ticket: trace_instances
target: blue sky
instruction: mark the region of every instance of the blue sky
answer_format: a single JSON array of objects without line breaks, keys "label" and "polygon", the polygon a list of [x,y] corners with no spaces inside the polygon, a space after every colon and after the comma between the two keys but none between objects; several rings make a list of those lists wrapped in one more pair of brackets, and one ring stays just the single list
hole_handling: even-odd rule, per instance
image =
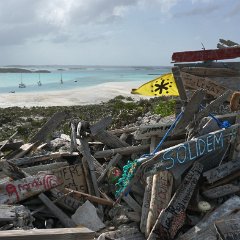
[{"label": "blue sky", "polygon": [[172,53],[176,51],[197,50],[202,49],[202,42],[207,50],[216,48],[219,38],[230,39],[236,42],[240,42],[239,24],[240,20],[240,0],[234,0],[0,0],[0,50],[1,54],[0,65],[17,64],[69,64],[92,65],[170,65]]}]

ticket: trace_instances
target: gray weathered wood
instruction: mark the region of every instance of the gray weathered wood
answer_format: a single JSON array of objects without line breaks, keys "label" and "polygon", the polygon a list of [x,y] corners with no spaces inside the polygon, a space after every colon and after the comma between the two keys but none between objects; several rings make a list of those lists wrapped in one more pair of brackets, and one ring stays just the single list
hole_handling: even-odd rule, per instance
[{"label": "gray weathered wood", "polygon": [[148,216],[146,230],[146,235],[147,237],[150,233],[161,211],[167,207],[171,199],[171,196],[173,184],[173,178],[172,174],[168,171],[161,171],[153,176],[153,181],[151,195],[151,199]]},{"label": "gray weathered wood", "polygon": [[54,153],[43,155],[33,156],[29,157],[19,158],[11,159],[10,161],[18,166],[29,165],[34,163],[38,163],[46,161],[52,161],[60,159],[66,157],[74,157],[78,156],[78,154],[77,152],[71,153],[73,154],[66,152],[62,153],[56,152]]},{"label": "gray weathered wood", "polygon": [[96,196],[99,197],[100,197],[100,193],[99,192],[97,180],[95,172],[95,168],[93,162],[93,158],[90,152],[90,151],[87,140],[83,138],[82,140],[80,137],[80,141],[81,145],[80,148],[78,148],[81,153],[82,153],[88,164],[89,169],[95,193]]},{"label": "gray weathered wood", "polygon": [[178,240],[191,240],[198,239],[198,236],[203,234],[206,230],[210,228],[213,223],[218,220],[223,219],[230,214],[235,211],[235,210],[240,208],[240,199],[238,196],[234,196],[226,201],[212,212],[208,215],[207,215],[196,225],[184,234],[181,236],[180,236]]},{"label": "gray weathered wood", "polygon": [[206,77],[211,77],[209,76],[218,77],[236,76],[239,74],[238,71],[232,69],[226,68],[216,68],[198,67],[183,67],[182,69],[181,67],[181,72],[183,72],[197,76]]},{"label": "gray weathered wood", "polygon": [[54,239],[63,240],[74,240],[78,239],[85,240],[90,240],[94,238],[94,232],[84,227],[80,227],[82,228],[65,228],[45,229],[35,229],[23,230],[5,231],[1,231],[0,239],[9,240],[17,239],[22,240],[33,240],[31,239],[40,240],[50,240]]},{"label": "gray weathered wood", "polygon": [[147,219],[149,211],[150,203],[151,199],[152,185],[153,178],[154,177],[150,176],[148,178],[147,176],[145,190],[144,195],[142,207],[141,216],[140,229],[142,233],[145,233],[146,231]]},{"label": "gray weathered wood", "polygon": [[232,184],[225,184],[227,185],[220,186],[203,191],[202,195],[203,194],[206,197],[210,199],[220,198],[221,197],[238,192],[240,191],[240,187]]},{"label": "gray weathered wood", "polygon": [[191,89],[205,89],[208,95],[209,94],[213,96],[213,97],[217,97],[221,95],[226,91],[228,90],[228,88],[216,83],[208,78],[201,77],[192,75],[187,73],[182,72],[181,74],[183,82],[183,84],[187,87]]},{"label": "gray weathered wood", "polygon": [[141,207],[130,195],[129,193],[128,195],[123,197],[123,199],[127,204],[130,208],[132,208],[135,212],[139,212],[140,214],[141,210]]},{"label": "gray weathered wood", "polygon": [[169,240],[174,238],[178,230],[183,226],[185,219],[185,212],[200,176],[203,168],[202,165],[196,162],[186,176],[180,186],[175,193],[169,204],[166,209],[165,209],[160,213],[156,222],[147,240],[164,239]]},{"label": "gray weathered wood", "polygon": [[67,113],[65,112],[57,112],[52,116],[50,120],[48,120],[38,132],[36,135],[31,138],[29,142],[31,143],[38,142],[44,142],[50,133],[59,126],[62,121],[67,117]]},{"label": "gray weathered wood", "polygon": [[153,157],[147,157],[141,159],[141,164],[135,172],[134,176],[119,198],[127,192],[132,185],[139,181],[143,175],[146,177],[155,174],[160,171],[165,170],[169,170],[179,165],[184,164],[195,161],[199,158],[204,156],[208,157],[208,154],[212,154],[228,146],[230,139],[233,140],[235,139],[240,124],[236,124],[226,129],[222,129],[218,131],[204,135],[199,138],[193,139],[185,143],[176,145],[167,149],[165,149],[159,152]]},{"label": "gray weathered wood", "polygon": [[74,227],[77,225],[59,208],[44,194],[40,194],[38,197],[47,207],[60,221],[65,227]]},{"label": "gray weathered wood", "polygon": [[133,146],[118,148],[108,150],[100,151],[95,152],[94,157],[97,158],[102,158],[111,157],[116,154],[127,155],[131,155],[132,153],[136,153],[149,152],[150,145],[140,145],[138,146]]},{"label": "gray weathered wood", "polygon": [[208,183],[212,184],[213,183],[227,176],[240,169],[240,159],[237,161],[230,161],[223,164],[215,168],[210,170],[203,173],[203,176],[207,178]]},{"label": "gray weathered wood", "polygon": [[63,183],[56,176],[47,174],[38,174],[40,175],[29,176],[25,178],[22,179],[9,182],[5,182],[1,184],[0,185],[0,203],[3,204],[13,204],[31,197],[32,196],[37,195],[42,192],[47,191]]},{"label": "gray weathered wood", "polygon": [[112,117],[110,116],[108,116],[102,119],[98,122],[93,125],[90,126],[90,130],[92,135],[94,136],[98,134],[100,132],[106,129],[112,122]]},{"label": "gray weathered wood", "polygon": [[180,71],[181,70],[177,67],[173,67],[172,70],[174,77],[179,93],[180,99],[184,102],[188,101],[187,100],[187,96],[184,86],[181,76]]},{"label": "gray weathered wood", "polygon": [[192,96],[185,108],[182,116],[176,126],[174,130],[174,134],[178,134],[186,131],[186,128],[190,121],[192,121],[193,118],[195,114],[199,111],[200,105],[203,100],[205,96],[205,90],[201,89],[199,90],[197,90]]},{"label": "gray weathered wood", "polygon": [[220,234],[222,240],[239,240],[240,238],[240,226],[239,219],[232,219],[224,220],[225,219],[215,222],[215,225],[219,234]]},{"label": "gray weathered wood", "polygon": [[[167,131],[171,126],[174,122],[174,119],[170,119],[166,120],[162,119],[161,120],[159,123],[151,125],[143,125],[139,126],[139,128],[134,134],[134,138],[137,140],[148,139],[152,137],[152,136],[163,137]],[[173,133],[169,134],[172,135],[172,134]]]}]

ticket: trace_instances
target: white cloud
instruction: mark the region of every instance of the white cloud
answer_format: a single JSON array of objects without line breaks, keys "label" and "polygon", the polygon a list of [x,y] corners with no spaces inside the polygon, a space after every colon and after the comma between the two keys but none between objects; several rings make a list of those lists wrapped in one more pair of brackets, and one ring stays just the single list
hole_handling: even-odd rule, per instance
[{"label": "white cloud", "polygon": [[[126,16],[132,8],[137,8],[141,12],[141,6],[148,8],[149,6],[153,6],[164,14],[167,14],[180,0],[0,0],[0,44],[6,45],[19,44],[38,38],[42,41],[50,41],[54,39],[54,42],[61,42],[68,41],[75,38],[80,35],[81,26],[89,25],[89,29],[92,26],[99,26],[113,23],[120,20]],[[90,34],[85,31],[86,36],[80,38],[82,39],[98,39],[97,35]],[[102,32],[98,37],[105,36]]]}]

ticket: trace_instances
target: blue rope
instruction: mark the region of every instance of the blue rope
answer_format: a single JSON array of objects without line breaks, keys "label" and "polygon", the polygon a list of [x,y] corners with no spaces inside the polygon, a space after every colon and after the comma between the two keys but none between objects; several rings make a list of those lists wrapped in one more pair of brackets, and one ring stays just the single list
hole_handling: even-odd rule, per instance
[{"label": "blue rope", "polygon": [[152,153],[148,154],[145,154],[140,157],[141,158],[152,156],[154,156],[161,146],[168,136],[170,132],[174,129],[176,125],[182,116],[183,115],[183,111],[181,111],[179,115],[177,117],[174,122],[165,134],[164,136],[159,143]]},{"label": "blue rope", "polygon": [[[222,121],[218,119],[212,114],[210,112],[209,116],[213,118],[211,119],[214,119],[217,123],[220,128],[229,128],[231,126],[230,122],[226,120],[227,121]],[[201,107],[202,109],[205,108],[202,104]]]}]

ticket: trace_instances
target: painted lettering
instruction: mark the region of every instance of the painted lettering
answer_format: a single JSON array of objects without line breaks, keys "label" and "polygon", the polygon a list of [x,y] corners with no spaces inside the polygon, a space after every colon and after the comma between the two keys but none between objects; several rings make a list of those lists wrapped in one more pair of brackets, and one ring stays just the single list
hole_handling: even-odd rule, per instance
[{"label": "painted lettering", "polygon": [[[176,157],[177,155],[177,161],[180,163],[184,163],[186,159],[187,155],[187,149],[185,145],[182,145],[178,147]],[[181,159],[182,154],[180,153],[183,153],[183,158]],[[184,151],[181,151],[181,147],[183,150]]]}]

